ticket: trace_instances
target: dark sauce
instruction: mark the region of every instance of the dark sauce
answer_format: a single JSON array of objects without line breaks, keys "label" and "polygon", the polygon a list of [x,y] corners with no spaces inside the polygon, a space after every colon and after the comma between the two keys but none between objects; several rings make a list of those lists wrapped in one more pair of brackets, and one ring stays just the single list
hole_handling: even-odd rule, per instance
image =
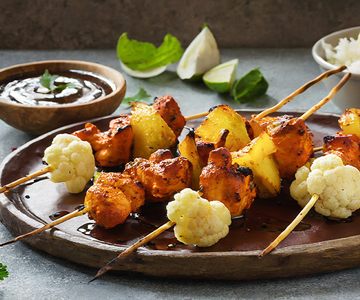
[{"label": "dark sauce", "polygon": [[107,95],[115,90],[115,86],[112,81],[101,75],[87,71],[75,70],[63,71],[49,70],[50,74],[59,76],[54,85],[60,85],[70,83],[74,84],[77,87],[68,87],[60,91],[55,91],[47,93],[45,92],[49,91],[40,84],[40,79],[43,73],[28,73],[15,77],[9,78],[5,81],[0,82],[0,99],[4,99],[8,101],[31,106],[41,105],[42,106],[47,106],[63,104],[84,103],[98,99]]},{"label": "dark sauce", "polygon": [[[150,250],[158,250],[190,252],[218,252],[263,250],[282,232],[297,215],[302,208],[291,198],[288,192],[288,185],[285,181],[282,193],[278,197],[269,199],[256,199],[248,211],[242,216],[232,219],[229,234],[212,247],[200,248],[193,245],[185,245],[177,241],[174,235],[173,228],[167,230],[147,244],[144,247]],[[166,211],[167,202],[144,205],[136,212],[129,216],[125,222],[111,229],[104,229],[92,221],[81,226],[78,231],[95,239],[109,243],[123,245],[128,247],[163,224],[167,222]],[[285,240],[281,242],[278,248],[295,245],[309,244],[356,235],[360,234],[360,218],[356,211],[351,218],[345,221],[331,220],[320,215],[312,209],[305,218]]]}]

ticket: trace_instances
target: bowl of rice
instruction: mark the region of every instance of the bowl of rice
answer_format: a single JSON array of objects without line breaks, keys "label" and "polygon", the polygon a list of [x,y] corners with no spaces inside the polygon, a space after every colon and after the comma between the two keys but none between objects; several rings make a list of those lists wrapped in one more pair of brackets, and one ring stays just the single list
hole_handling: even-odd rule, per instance
[{"label": "bowl of rice", "polygon": [[316,42],[312,49],[312,55],[314,59],[318,64],[321,72],[323,72],[343,66],[348,67],[342,72],[329,77],[323,82],[329,91],[342,79],[346,72],[351,72],[352,76],[342,88],[332,99],[333,103],[341,109],[344,110],[347,108],[360,108],[360,26],[338,31],[327,35]]}]

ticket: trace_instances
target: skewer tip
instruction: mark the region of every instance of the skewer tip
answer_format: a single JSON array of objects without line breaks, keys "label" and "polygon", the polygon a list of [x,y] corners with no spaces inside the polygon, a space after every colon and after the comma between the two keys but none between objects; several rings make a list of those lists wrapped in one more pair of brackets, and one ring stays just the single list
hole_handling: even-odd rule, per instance
[{"label": "skewer tip", "polygon": [[10,244],[14,243],[16,240],[17,239],[12,239],[14,240],[7,241],[3,243],[0,244],[0,247]]},{"label": "skewer tip", "polygon": [[113,265],[118,261],[118,256],[108,263],[97,272],[97,274],[87,283],[90,283],[97,279],[98,278],[103,275],[107,272],[113,269]]}]

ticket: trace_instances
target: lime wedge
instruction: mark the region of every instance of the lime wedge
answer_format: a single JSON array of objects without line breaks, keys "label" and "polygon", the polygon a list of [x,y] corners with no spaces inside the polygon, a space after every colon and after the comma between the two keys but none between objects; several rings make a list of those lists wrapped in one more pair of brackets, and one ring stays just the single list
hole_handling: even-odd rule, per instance
[{"label": "lime wedge", "polygon": [[213,35],[208,27],[204,27],[202,30],[190,44],[186,50],[181,58],[177,68],[177,72],[178,76],[182,79],[193,80],[199,80],[204,73],[214,67],[220,63],[220,53],[215,39]]},{"label": "lime wedge", "polygon": [[167,67],[168,66],[163,66],[156,68],[146,69],[141,71],[137,70],[133,70],[129,68],[120,60],[120,64],[123,71],[130,75],[130,76],[138,78],[148,78],[153,77],[159,75],[165,71]]},{"label": "lime wedge", "polygon": [[203,79],[204,83],[212,90],[221,93],[229,92],[231,89],[235,81],[238,63],[238,59],[234,59],[227,62],[221,64],[215,67],[208,71],[204,74]]}]

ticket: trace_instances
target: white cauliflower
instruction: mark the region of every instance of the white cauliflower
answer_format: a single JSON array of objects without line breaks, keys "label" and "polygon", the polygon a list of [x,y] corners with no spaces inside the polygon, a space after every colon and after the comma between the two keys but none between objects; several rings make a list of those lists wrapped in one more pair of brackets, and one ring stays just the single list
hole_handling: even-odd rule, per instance
[{"label": "white cauliflower", "polygon": [[167,215],[170,220],[177,223],[174,229],[176,238],[181,242],[188,244],[195,244],[200,247],[209,247],[213,245],[228,234],[231,221],[231,216],[229,211],[224,204],[218,201],[209,201],[200,197],[198,193],[188,188],[186,188],[174,196],[175,200],[170,202],[167,206]]},{"label": "white cauliflower", "polygon": [[356,210],[360,208],[360,174],[359,170],[352,166],[348,165],[344,166],[342,160],[336,155],[331,154],[315,159],[312,165],[305,165],[298,170],[295,176],[296,178],[290,186],[290,193],[293,198],[298,201],[299,205],[303,207],[308,203],[312,195],[319,194],[319,199],[315,205],[315,210],[319,213],[325,216],[339,218],[348,218]]},{"label": "white cauliflower", "polygon": [[95,171],[95,160],[92,151],[91,145],[87,142],[82,140],[75,136],[68,134],[59,134],[52,140],[52,145],[47,148],[44,153],[44,159],[51,168],[50,175],[50,180],[54,182],[65,182],[66,189],[71,193],[80,193],[85,187],[87,183],[92,177]]}]

